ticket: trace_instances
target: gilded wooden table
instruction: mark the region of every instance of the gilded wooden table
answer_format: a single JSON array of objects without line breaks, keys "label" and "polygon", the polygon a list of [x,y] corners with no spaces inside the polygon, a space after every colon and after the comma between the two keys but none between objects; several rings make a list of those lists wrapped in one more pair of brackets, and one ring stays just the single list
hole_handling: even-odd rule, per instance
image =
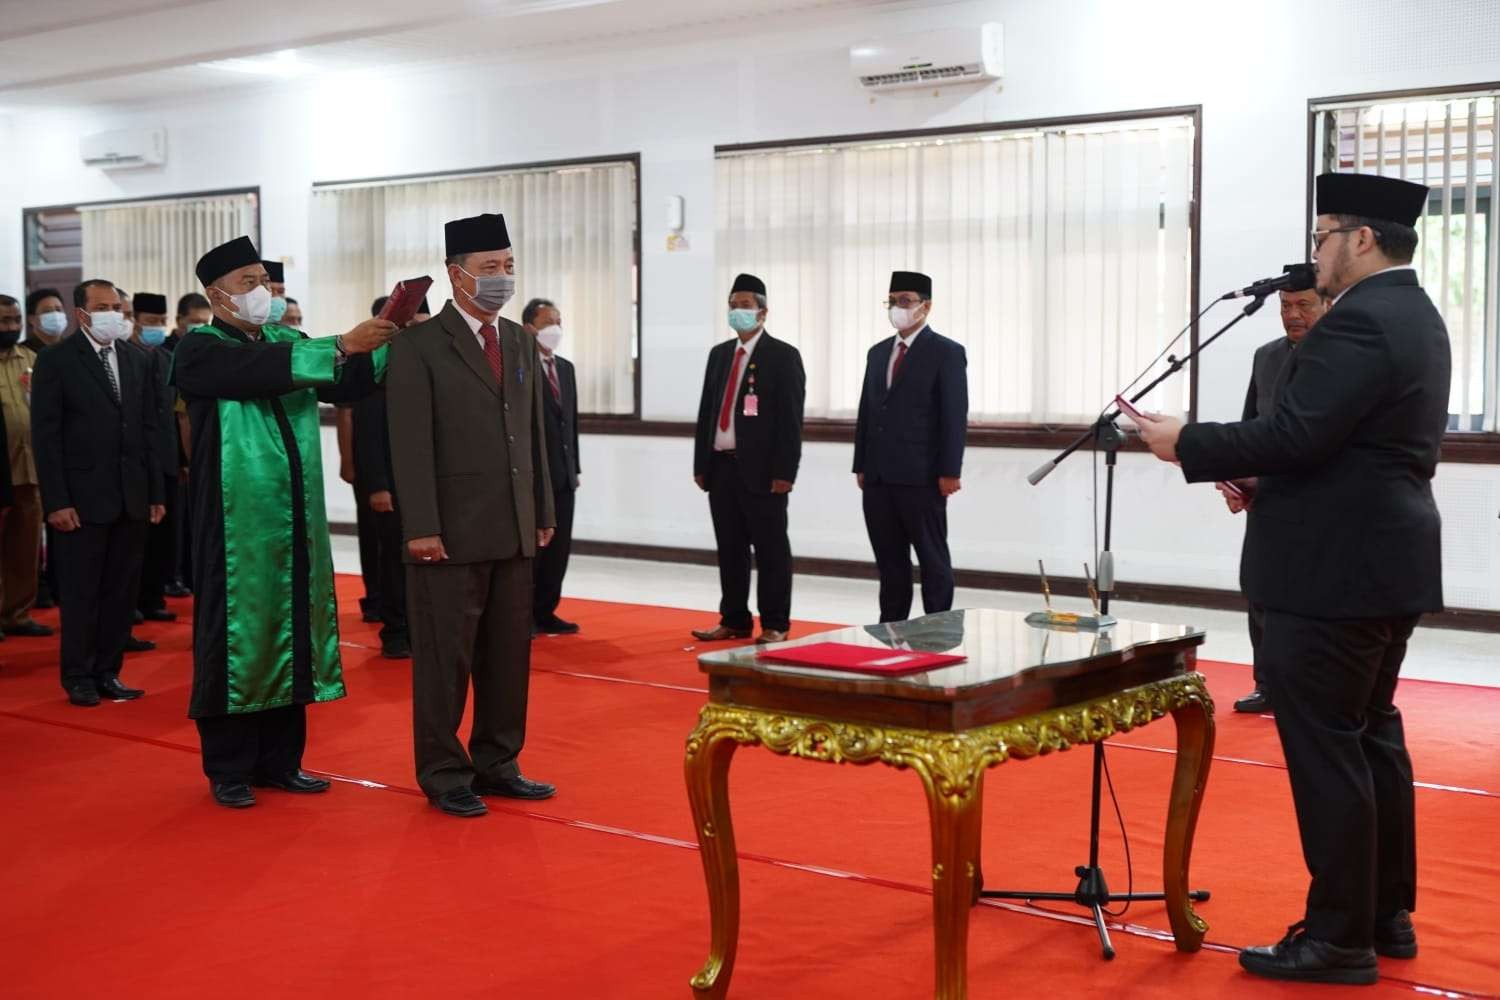
[{"label": "gilded wooden table", "polygon": [[897,624],[851,628],[800,638],[783,646],[823,641],[963,654],[967,662],[905,677],[890,678],[773,664],[757,659],[754,646],[701,655],[699,668],[709,676],[710,696],[686,745],[686,781],[707,882],[711,920],[709,958],[690,983],[697,998],[726,997],[735,959],[739,917],[739,879],[727,783],[730,761],[739,746],[760,745],[775,753],[834,763],[880,763],[917,772],[929,802],[936,965],[936,998],[965,998],[968,916],[981,888],[981,820],[984,771],[1007,760],[1037,757],[1134,729],[1171,714],[1177,729],[1177,755],[1167,820],[1163,872],[1169,918],[1178,950],[1198,950],[1208,925],[1193,911],[1187,888],[1191,845],[1214,746],[1213,704],[1194,665],[1203,633],[1190,627],[1123,621],[1101,634],[1036,628],[1012,611],[971,610],[940,613]]}]

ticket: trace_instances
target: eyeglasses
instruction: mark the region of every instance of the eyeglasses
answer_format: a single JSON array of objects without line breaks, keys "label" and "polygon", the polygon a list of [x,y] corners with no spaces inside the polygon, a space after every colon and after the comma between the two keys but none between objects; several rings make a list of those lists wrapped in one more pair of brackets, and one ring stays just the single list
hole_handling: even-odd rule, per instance
[{"label": "eyeglasses", "polygon": [[913,308],[921,305],[923,301],[919,296],[912,296],[894,297],[888,298],[881,303],[885,308]]},{"label": "eyeglasses", "polygon": [[[1320,250],[1323,244],[1329,236],[1338,233],[1353,232],[1368,227],[1362,226],[1346,226],[1337,228],[1324,230],[1311,230],[1310,237],[1312,248],[1315,253]],[[1380,231],[1371,229],[1378,236]]]}]

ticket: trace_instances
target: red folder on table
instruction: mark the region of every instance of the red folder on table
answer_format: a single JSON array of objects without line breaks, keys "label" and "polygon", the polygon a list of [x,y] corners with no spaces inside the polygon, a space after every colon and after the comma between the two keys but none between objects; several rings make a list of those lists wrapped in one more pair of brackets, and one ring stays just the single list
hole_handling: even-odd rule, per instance
[{"label": "red folder on table", "polygon": [[832,642],[824,642],[776,649],[760,650],[758,659],[800,666],[890,676],[898,676],[947,666],[966,661],[964,656]]}]

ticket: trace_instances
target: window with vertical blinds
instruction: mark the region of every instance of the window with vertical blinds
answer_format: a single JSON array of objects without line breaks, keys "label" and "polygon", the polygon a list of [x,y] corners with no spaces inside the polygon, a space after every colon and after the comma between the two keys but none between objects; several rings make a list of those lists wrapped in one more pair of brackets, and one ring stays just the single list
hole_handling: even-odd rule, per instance
[{"label": "window with vertical blinds", "polygon": [[143,291],[167,295],[172,310],[179,295],[202,290],[195,273],[196,261],[210,248],[244,234],[258,242],[258,197],[253,191],[112,204],[80,206],[82,275],[86,278],[103,278],[132,294]]},{"label": "window with vertical blinds", "polygon": [[627,415],[637,412],[635,370],[637,353],[637,171],[634,159],[505,170],[436,178],[314,186],[310,225],[310,290],[305,309],[311,329],[340,330],[368,315],[371,302],[401,279],[427,274],[435,278],[429,301],[436,311],[449,294],[444,263],[444,222],[491,211],[504,214],[516,256],[517,296],[501,313],[519,323],[524,303],[535,296],[556,302],[568,336],[558,351],[576,365],[580,413],[591,415]]},{"label": "window with vertical blinds", "polygon": [[1419,245],[1414,262],[1422,284],[1444,317],[1452,344],[1453,378],[1450,402],[1450,430],[1496,432],[1497,427],[1497,322],[1500,318],[1500,232],[1495,201],[1496,115],[1500,90],[1484,89],[1421,97],[1394,95],[1377,99],[1317,102],[1312,105],[1315,133],[1314,173],[1329,171],[1388,175],[1427,185],[1431,190],[1424,215],[1418,222]]},{"label": "window with vertical blinds", "polygon": [[[849,142],[717,152],[717,287],[725,290],[739,270],[756,273],[768,282],[769,330],[800,347],[808,375],[807,415],[848,419],[856,413],[867,349],[892,333],[882,307],[891,270],[923,270],[935,281],[931,327],[965,345],[969,360],[971,422],[994,424],[1086,424],[1187,323],[1191,305],[1195,113],[1176,115]],[[1164,412],[1185,413],[1190,402],[1187,378],[1166,385],[1149,404]]]}]

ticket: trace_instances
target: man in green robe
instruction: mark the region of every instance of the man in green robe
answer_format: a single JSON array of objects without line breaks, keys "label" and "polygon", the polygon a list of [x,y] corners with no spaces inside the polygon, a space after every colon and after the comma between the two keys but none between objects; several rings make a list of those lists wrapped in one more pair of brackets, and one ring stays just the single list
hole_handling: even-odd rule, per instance
[{"label": "man in green robe", "polygon": [[235,809],[255,804],[251,784],[302,793],[326,791],[329,783],[301,772],[308,703],[343,697],[337,616],[321,462],[319,402],[351,402],[371,391],[384,376],[386,342],[397,329],[387,321],[369,319],[341,336],[310,339],[296,330],[268,322],[270,295],[266,271],[251,240],[243,236],[203,255],[196,267],[215,314],[212,323],[189,330],[175,351],[173,379],[188,408],[192,441],[189,508],[195,586],[193,687],[189,713],[199,728],[204,768],[216,802]]}]

